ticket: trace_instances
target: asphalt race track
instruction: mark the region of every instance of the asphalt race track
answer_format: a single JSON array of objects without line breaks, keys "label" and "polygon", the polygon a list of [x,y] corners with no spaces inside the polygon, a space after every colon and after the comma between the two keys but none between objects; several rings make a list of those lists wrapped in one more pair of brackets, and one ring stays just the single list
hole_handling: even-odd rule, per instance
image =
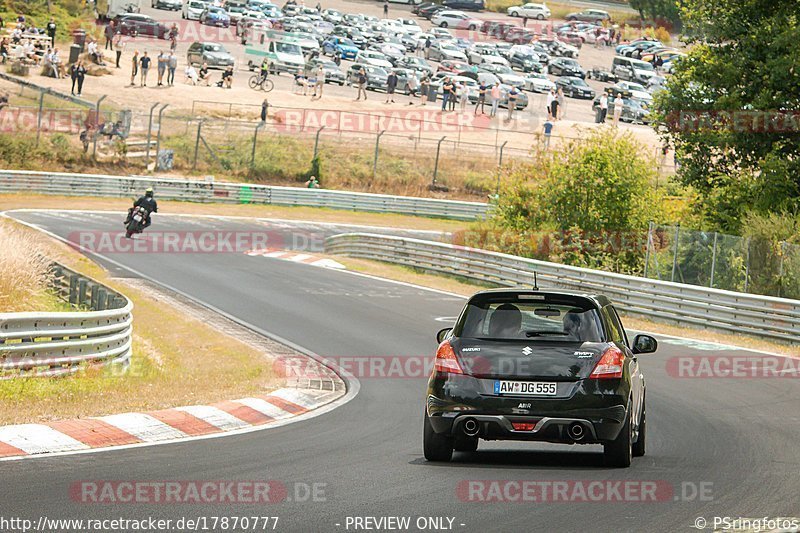
[{"label": "asphalt race track", "polygon": [[[666,365],[671,356],[734,354],[703,345],[686,346],[664,339],[657,354],[641,356],[640,363],[647,378],[648,450],[630,469],[605,469],[599,447],[482,442],[477,453],[456,453],[451,464],[428,464],[422,457],[422,419],[425,378],[360,378],[360,392],[352,401],[322,416],[270,430],[190,442],[0,463],[2,515],[30,518],[172,518],[206,516],[279,516],[277,531],[320,532],[347,530],[347,516],[411,516],[454,517],[452,529],[461,531],[685,531],[693,527],[697,517],[732,516],[796,516],[800,460],[797,432],[799,393],[795,379],[681,379],[668,376]],[[454,316],[464,303],[458,297],[338,271],[236,253],[177,254],[108,253],[110,259],[323,356],[434,356],[436,331],[448,324],[436,318]],[[324,485],[324,501],[294,501],[262,506],[236,504],[198,505],[85,504],[72,501],[69,491],[72,483],[84,480],[257,480]],[[654,481],[671,484],[674,492],[662,501],[641,503],[615,502],[483,503],[462,501],[456,488],[466,480],[615,480]],[[11,215],[64,237],[83,231],[121,231],[121,214],[22,213]],[[158,216],[151,231],[244,230],[265,225],[241,220]],[[711,491],[701,502],[695,490],[702,485]],[[115,275],[136,276],[113,266]]]}]

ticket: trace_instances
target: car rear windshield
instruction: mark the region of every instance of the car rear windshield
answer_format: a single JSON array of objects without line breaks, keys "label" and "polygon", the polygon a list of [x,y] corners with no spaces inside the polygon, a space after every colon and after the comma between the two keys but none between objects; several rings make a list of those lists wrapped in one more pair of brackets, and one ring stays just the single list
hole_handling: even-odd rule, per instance
[{"label": "car rear windshield", "polygon": [[532,295],[498,294],[475,298],[470,302],[456,327],[455,335],[459,337],[486,340],[525,340],[542,339],[569,342],[603,342],[602,328],[598,312],[591,301],[581,297]]}]

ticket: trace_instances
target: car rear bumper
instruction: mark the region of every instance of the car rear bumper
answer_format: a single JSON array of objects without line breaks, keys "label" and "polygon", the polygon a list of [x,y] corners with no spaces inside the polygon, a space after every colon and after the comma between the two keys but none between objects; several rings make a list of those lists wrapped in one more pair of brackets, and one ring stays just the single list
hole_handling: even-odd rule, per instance
[{"label": "car rear bumper", "polygon": [[[574,444],[597,444],[615,440],[624,424],[627,409],[622,405],[602,409],[570,412],[559,415],[542,416],[524,415],[491,414],[476,412],[448,412],[434,413],[429,417],[431,425],[436,433],[452,436],[462,435],[475,436],[487,440],[516,440]],[[534,424],[533,429],[515,429],[513,423]],[[472,430],[473,423],[477,429]]]}]

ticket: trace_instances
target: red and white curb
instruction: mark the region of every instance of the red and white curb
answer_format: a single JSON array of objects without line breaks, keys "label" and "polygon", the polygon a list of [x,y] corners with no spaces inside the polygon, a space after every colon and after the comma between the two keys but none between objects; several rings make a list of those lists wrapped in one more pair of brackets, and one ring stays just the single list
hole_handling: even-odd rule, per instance
[{"label": "red and white curb", "polygon": [[34,455],[84,451],[94,449],[171,441],[235,431],[242,431],[257,427],[275,425],[319,408],[336,400],[345,393],[340,390],[322,390],[282,388],[268,394],[212,404],[180,407],[140,413],[132,412],[92,418],[56,421],[43,424],[25,424],[0,426],[0,458],[14,458]]},{"label": "red and white curb", "polygon": [[301,253],[283,249],[271,248],[265,248],[261,249],[255,249],[244,252],[245,255],[278,259],[320,267],[339,269],[345,269],[345,266],[338,262],[328,258],[321,258],[311,254]]}]

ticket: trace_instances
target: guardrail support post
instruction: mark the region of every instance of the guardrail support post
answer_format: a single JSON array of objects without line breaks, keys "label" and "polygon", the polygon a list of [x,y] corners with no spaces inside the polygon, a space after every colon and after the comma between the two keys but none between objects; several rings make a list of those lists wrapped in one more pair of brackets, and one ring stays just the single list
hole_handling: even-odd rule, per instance
[{"label": "guardrail support post", "polygon": [[671,274],[671,281],[674,282],[677,268],[677,260],[679,239],[680,229],[679,223],[676,227],[674,239],[675,239],[674,252],[672,269]]},{"label": "guardrail support post", "polygon": [[87,294],[88,282],[84,279],[80,279],[78,282],[78,305],[82,306],[85,305],[87,298]]},{"label": "guardrail support post", "polygon": [[372,177],[374,181],[376,179],[379,154],[379,145],[381,136],[385,133],[385,129],[377,134],[375,146]]},{"label": "guardrail support post", "polygon": [[91,310],[97,310],[98,306],[99,306],[98,299],[99,294],[96,285],[90,283],[89,287],[90,291],[89,297],[90,307]]},{"label": "guardrail support post", "polygon": [[147,134],[146,141],[145,167],[145,168],[149,165],[150,151],[151,136],[152,130],[153,117],[153,113],[156,107],[157,107],[161,104],[157,102],[151,106],[149,113],[149,117]]},{"label": "guardrail support post", "polygon": [[786,242],[782,241],[780,244],[780,257],[779,268],[778,291],[778,297],[782,297],[782,291],[784,271],[784,260],[786,252]]},{"label": "guardrail support post", "polygon": [[749,236],[746,240],[746,255],[745,274],[745,278],[744,291],[742,292],[748,293],[749,281],[750,259],[750,240]]},{"label": "guardrail support post", "polygon": [[710,283],[709,287],[712,288],[714,287],[714,283],[716,263],[717,253],[718,233],[715,231],[714,236],[712,251],[712,260],[710,278]]},{"label": "guardrail support post", "polygon": [[105,288],[100,287],[96,290],[97,294],[96,302],[95,306],[95,310],[101,311],[106,309],[107,299],[107,292]]},{"label": "guardrail support post", "polygon": [[[155,152],[156,162],[154,169],[155,170],[158,164],[158,156],[160,149],[160,144],[162,124],[162,116],[164,111],[170,104],[164,104],[160,109],[158,113],[158,126],[156,138],[156,148]],[[148,147],[149,149],[149,142]]]},{"label": "guardrail support post", "polygon": [[69,303],[72,305],[77,306],[79,302],[78,283],[78,278],[73,275],[69,275]]},{"label": "guardrail support post", "polygon": [[439,161],[440,155],[440,150],[442,142],[446,139],[446,135],[437,142],[437,147],[436,154],[434,171],[432,179],[432,186],[435,186],[437,181]]},{"label": "guardrail support post", "polygon": [[255,127],[252,146],[251,154],[250,169],[253,170],[255,163],[255,158],[257,142],[257,138],[259,130],[267,124],[262,122]]},{"label": "guardrail support post", "polygon": [[[107,95],[102,95],[97,101],[95,106],[96,122],[99,127],[100,121],[100,107],[103,100],[106,99]],[[99,130],[94,137],[93,145],[93,149],[92,160],[96,159],[97,140],[99,136]]]}]

